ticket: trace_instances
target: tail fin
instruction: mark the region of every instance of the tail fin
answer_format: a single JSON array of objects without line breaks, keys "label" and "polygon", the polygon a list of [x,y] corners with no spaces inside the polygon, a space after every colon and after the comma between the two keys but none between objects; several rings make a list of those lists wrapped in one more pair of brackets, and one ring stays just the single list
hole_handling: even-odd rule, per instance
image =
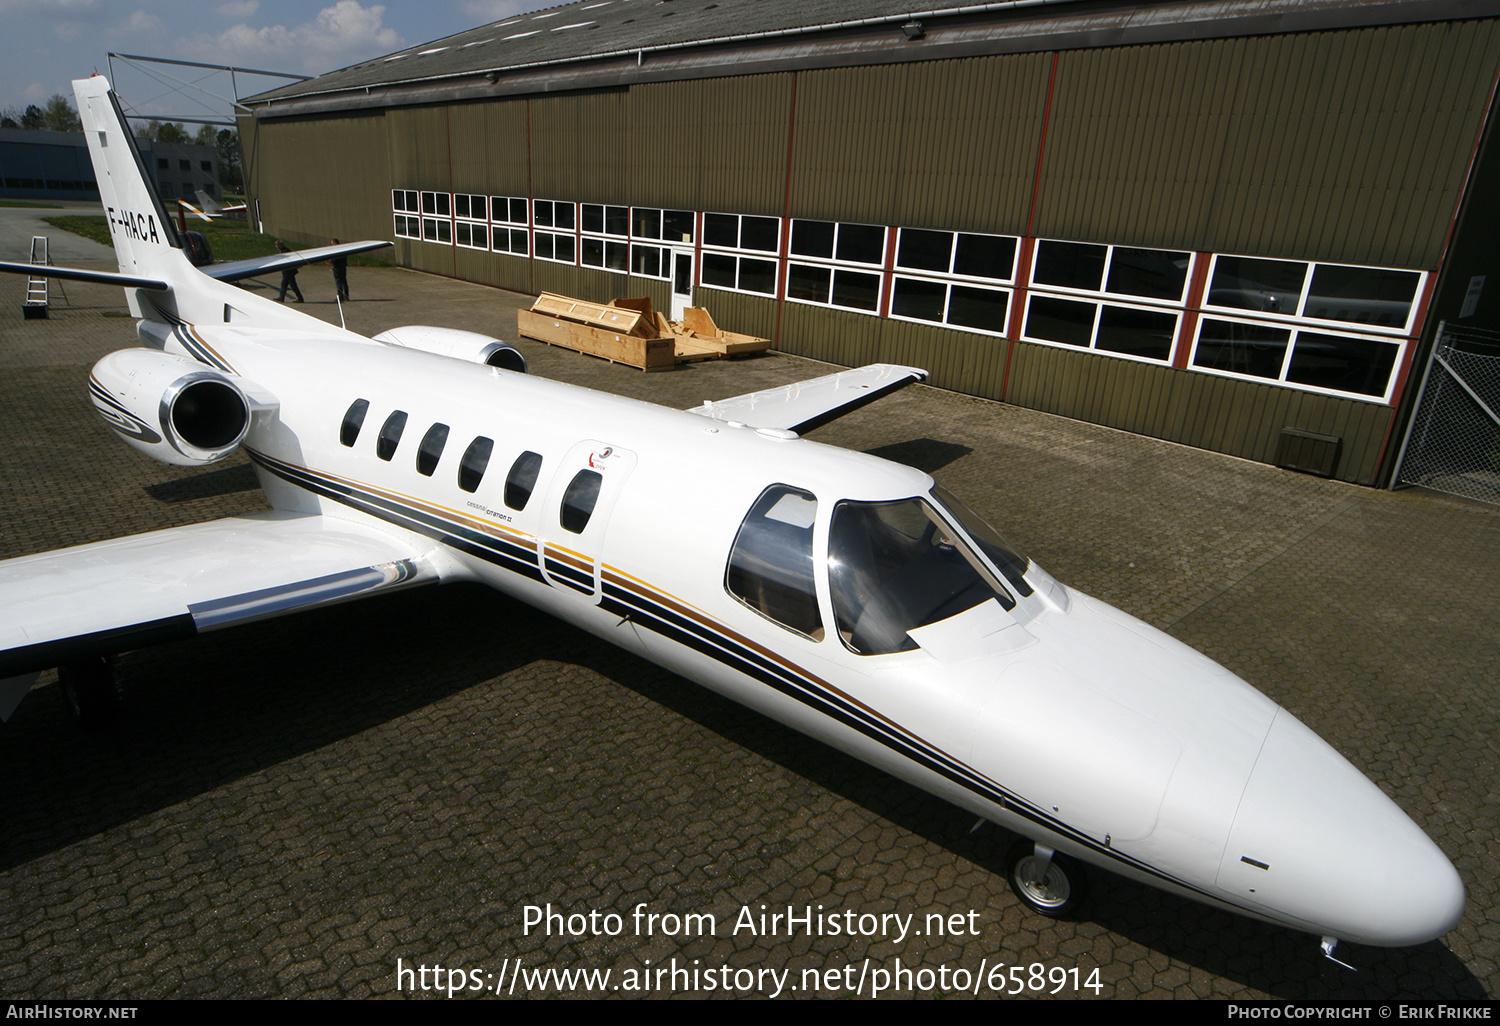
[{"label": "tail fin", "polygon": [[124,117],[105,77],[98,75],[73,82],[77,106],[84,128],[102,201],[122,273],[171,281],[181,277],[184,265],[191,266],[181,250],[177,235],[154,189]]},{"label": "tail fin", "polygon": [[200,324],[250,322],[262,327],[302,328],[314,324],[324,331],[324,323],[206,275],[192,265],[155,190],[117,99],[104,76],[97,75],[73,82],[79,112],[122,276],[131,313],[138,318],[169,324],[184,322]]},{"label": "tail fin", "polygon": [[216,201],[200,188],[195,194],[199,202],[200,208],[208,217],[222,216],[223,210]]}]

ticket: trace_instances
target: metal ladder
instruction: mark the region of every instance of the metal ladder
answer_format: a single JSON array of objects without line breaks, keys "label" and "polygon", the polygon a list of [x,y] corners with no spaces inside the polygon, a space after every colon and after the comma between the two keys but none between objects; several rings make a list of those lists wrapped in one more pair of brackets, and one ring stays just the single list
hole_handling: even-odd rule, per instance
[{"label": "metal ladder", "polygon": [[[37,311],[36,313],[28,312],[27,316],[45,316],[45,312],[50,304],[49,290],[51,286],[51,279],[38,275],[28,276],[26,298],[23,306],[29,311]],[[53,266],[50,257],[49,239],[45,236],[33,236],[31,244],[29,264],[36,266]],[[55,286],[59,295],[65,302],[68,295],[59,280]]]}]

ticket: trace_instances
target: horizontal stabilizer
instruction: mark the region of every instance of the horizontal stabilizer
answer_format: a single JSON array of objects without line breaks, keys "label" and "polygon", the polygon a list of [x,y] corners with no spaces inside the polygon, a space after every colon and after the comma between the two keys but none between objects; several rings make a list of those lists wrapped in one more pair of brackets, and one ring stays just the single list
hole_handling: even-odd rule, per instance
[{"label": "horizontal stabilizer", "polygon": [[754,428],[779,428],[801,433],[810,431],[912,383],[925,380],[928,374],[925,370],[895,365],[876,364],[832,374],[802,382],[706,403],[686,411],[720,421],[741,423]]},{"label": "horizontal stabilizer", "polygon": [[230,282],[285,269],[328,260],[335,257],[370,251],[393,245],[389,241],[372,240],[360,242],[345,243],[238,261],[216,264],[201,268],[205,274],[221,281]]},{"label": "horizontal stabilizer", "polygon": [[0,565],[0,607],[8,611],[0,627],[0,680],[92,656],[111,654],[193,636],[197,633],[360,597],[393,588],[435,581],[438,574],[407,535],[316,515],[276,511],[175,528],[10,560]]},{"label": "horizontal stabilizer", "polygon": [[79,281],[167,292],[171,287],[164,281],[111,272],[77,269],[25,263],[0,262],[0,271],[42,277]]}]

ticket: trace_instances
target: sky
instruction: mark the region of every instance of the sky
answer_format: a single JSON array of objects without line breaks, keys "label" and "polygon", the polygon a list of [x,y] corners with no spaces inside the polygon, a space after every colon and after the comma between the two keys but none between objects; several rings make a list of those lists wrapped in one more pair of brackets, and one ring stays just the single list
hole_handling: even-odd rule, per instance
[{"label": "sky", "polygon": [[[71,79],[110,72],[109,52],[236,66],[304,75],[316,75],[514,15],[558,5],[558,0],[387,0],[383,3],[339,0],[0,0],[0,109],[41,106],[55,93],[72,98]],[[131,114],[190,117],[228,112],[227,104],[204,97],[204,91],[227,98],[231,89],[228,75],[179,66],[144,65],[144,71],[116,60],[113,84]],[[238,83],[241,96],[285,84],[285,80],[242,78]],[[184,90],[174,78],[193,84],[198,90]]]}]

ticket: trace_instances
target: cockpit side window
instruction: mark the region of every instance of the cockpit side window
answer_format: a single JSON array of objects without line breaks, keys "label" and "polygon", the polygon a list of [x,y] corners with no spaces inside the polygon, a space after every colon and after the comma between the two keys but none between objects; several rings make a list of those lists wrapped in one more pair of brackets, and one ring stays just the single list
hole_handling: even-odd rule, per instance
[{"label": "cockpit side window", "polygon": [[817,512],[817,499],[809,492],[786,485],[774,485],[762,493],[741,525],[730,554],[726,575],[726,589],[732,596],[781,626],[819,641],[824,633],[816,596],[813,567],[813,529]]},{"label": "cockpit side window", "polygon": [[830,527],[828,566],[836,625],[843,642],[855,653],[869,655],[907,651],[918,647],[907,631],[957,615],[993,598],[1009,611],[1017,605],[1013,597],[928,504],[917,498],[890,502],[842,502],[835,508]]}]

